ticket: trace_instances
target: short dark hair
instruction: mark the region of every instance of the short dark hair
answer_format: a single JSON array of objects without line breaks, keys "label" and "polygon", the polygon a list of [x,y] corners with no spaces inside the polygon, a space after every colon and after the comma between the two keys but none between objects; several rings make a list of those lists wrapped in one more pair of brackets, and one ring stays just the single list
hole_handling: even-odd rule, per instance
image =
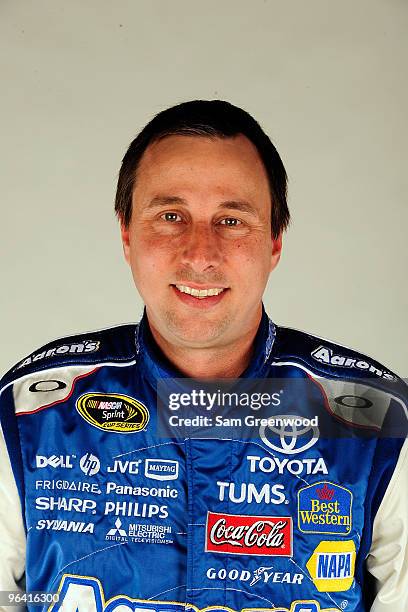
[{"label": "short dark hair", "polygon": [[254,144],[264,165],[268,178],[272,204],[271,217],[272,234],[275,238],[288,227],[290,216],[287,203],[287,176],[285,168],[276,148],[257,122],[248,112],[223,100],[193,100],[176,105],[160,112],[147,124],[131,143],[123,159],[119,174],[115,202],[115,212],[125,227],[129,226],[132,213],[132,195],[138,167],[143,154],[150,144],[170,135],[182,135],[202,137],[226,138],[243,134]]}]

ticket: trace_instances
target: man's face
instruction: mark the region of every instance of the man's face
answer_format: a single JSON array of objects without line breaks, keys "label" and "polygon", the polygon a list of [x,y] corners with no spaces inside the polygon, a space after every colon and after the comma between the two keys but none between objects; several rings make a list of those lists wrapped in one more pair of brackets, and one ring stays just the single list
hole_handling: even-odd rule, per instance
[{"label": "man's face", "polygon": [[270,273],[279,260],[282,239],[273,240],[271,233],[271,199],[266,172],[256,148],[244,135],[225,139],[190,136],[170,136],[150,145],[141,159],[136,178],[131,221],[128,229],[122,228],[122,238],[126,260],[130,265],[136,286],[146,306],[150,326],[167,342],[178,346],[203,348],[227,346],[253,330],[260,320],[262,296]]}]

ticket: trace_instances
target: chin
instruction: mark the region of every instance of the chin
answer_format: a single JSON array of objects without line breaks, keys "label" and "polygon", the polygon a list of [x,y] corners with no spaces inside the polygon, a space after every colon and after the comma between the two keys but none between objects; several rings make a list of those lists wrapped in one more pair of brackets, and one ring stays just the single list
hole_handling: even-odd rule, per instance
[{"label": "chin", "polygon": [[187,320],[176,315],[172,312],[168,312],[166,318],[166,325],[168,332],[179,340],[183,344],[199,348],[203,348],[212,344],[218,339],[224,335],[229,326],[230,320],[228,316],[216,321],[201,320],[197,318],[188,318]]}]

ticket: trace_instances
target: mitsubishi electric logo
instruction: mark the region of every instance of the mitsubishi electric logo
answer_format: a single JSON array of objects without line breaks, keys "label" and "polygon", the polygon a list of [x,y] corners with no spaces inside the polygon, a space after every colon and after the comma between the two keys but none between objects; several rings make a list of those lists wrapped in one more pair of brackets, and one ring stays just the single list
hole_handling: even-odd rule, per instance
[{"label": "mitsubishi electric logo", "polygon": [[114,522],[115,528],[110,529],[107,534],[107,536],[121,536],[126,538],[127,534],[125,530],[121,529],[122,523],[122,522],[119,518]]}]

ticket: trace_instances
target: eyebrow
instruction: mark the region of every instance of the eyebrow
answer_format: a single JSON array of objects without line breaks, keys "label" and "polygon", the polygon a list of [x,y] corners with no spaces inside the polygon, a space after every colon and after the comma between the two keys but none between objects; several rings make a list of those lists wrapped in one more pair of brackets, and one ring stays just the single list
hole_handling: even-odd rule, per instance
[{"label": "eyebrow", "polygon": [[[237,210],[242,212],[246,212],[254,216],[258,216],[258,212],[252,205],[245,201],[241,200],[227,200],[220,203],[218,208],[226,208],[232,210]],[[183,198],[176,196],[157,196],[152,199],[148,205],[148,209],[169,205],[183,205],[188,207],[188,202]]]}]

